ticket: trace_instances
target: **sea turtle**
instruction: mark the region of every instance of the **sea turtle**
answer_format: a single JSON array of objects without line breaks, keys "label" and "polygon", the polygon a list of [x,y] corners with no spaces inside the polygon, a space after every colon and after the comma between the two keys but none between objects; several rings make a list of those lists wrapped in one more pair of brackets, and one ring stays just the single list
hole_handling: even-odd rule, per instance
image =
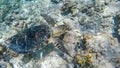
[{"label": "sea turtle", "polygon": [[[44,46],[45,48],[47,44],[53,43],[55,45],[53,46],[59,49],[69,55],[69,54],[63,45],[63,41],[62,43],[59,38],[64,34],[66,30],[70,30],[69,29],[66,25],[62,25],[55,27],[53,27],[56,21],[53,21],[55,20],[46,14],[41,14],[41,15],[47,22],[47,23],[51,25],[51,26],[44,24],[43,24],[36,26],[31,27],[27,29],[26,29],[20,33],[17,34],[13,36],[7,40],[9,42],[8,46],[9,44],[8,48],[9,48],[16,52],[20,54],[20,53],[23,54],[35,52],[35,51],[40,49],[44,49]],[[53,38],[55,38],[54,41],[55,42],[51,41],[54,39]]]},{"label": "sea turtle", "polygon": [[27,29],[22,32],[15,35],[8,39],[9,43],[9,48],[13,50],[18,53],[29,53],[34,51],[38,48],[43,48],[44,46],[43,47],[44,43],[47,43],[47,39],[50,37],[50,33],[49,26],[45,25],[38,25],[40,26],[35,26]]}]

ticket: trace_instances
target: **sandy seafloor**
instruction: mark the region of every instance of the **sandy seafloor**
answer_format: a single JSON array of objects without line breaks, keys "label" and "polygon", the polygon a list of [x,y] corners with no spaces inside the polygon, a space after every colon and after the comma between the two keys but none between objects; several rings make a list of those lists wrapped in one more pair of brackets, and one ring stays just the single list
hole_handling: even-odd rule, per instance
[{"label": "sandy seafloor", "polygon": [[[120,68],[120,0],[0,0],[0,68]],[[26,29],[27,29],[31,28],[35,26],[43,25],[43,24],[47,25],[51,28],[48,29],[52,35],[52,41],[51,39],[52,45],[45,42],[43,42],[43,44],[35,46],[31,44],[34,40],[35,39],[28,41],[26,44],[26,38],[24,39],[27,35],[23,34],[20,34]],[[42,35],[43,37],[41,38],[41,34],[37,36],[35,32],[35,36],[31,35],[27,38],[47,39],[46,38],[46,34]],[[65,48],[65,49],[60,50],[59,47],[56,47],[56,42],[60,44],[59,46],[61,46]],[[16,40],[12,39],[8,40],[9,38],[13,38],[16,35],[20,35],[20,37],[16,37]],[[61,25],[65,25],[68,29],[61,27]],[[30,34],[34,34],[34,32],[31,32]],[[21,40],[19,40],[19,38],[24,38]],[[9,41],[14,40],[12,43]],[[29,49],[32,52],[28,52]],[[29,34],[29,33],[31,31],[26,32]],[[42,48],[41,47],[41,46],[46,46]],[[27,52],[29,53],[25,53],[23,52]],[[19,43],[20,42],[20,44],[16,44]],[[40,30],[42,29],[41,27]]]}]

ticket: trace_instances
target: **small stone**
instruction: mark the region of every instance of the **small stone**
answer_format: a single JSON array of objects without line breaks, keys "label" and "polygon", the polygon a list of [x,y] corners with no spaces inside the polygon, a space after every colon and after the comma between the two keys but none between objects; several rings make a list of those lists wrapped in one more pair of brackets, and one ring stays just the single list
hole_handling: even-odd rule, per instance
[{"label": "small stone", "polygon": [[92,37],[92,35],[88,34],[84,34],[83,37],[85,40],[91,39]]},{"label": "small stone", "polygon": [[0,53],[2,53],[7,50],[6,49],[4,46],[0,45]]},{"label": "small stone", "polygon": [[[59,8],[62,12],[64,14],[75,13],[73,12],[76,11],[76,7],[77,3],[76,2],[72,2],[68,1],[68,2],[63,3],[65,4],[60,4]],[[67,12],[68,12],[69,13],[67,13]]]},{"label": "small stone", "polygon": [[15,27],[19,25],[19,22],[15,21],[13,24],[14,27],[15,25]]}]

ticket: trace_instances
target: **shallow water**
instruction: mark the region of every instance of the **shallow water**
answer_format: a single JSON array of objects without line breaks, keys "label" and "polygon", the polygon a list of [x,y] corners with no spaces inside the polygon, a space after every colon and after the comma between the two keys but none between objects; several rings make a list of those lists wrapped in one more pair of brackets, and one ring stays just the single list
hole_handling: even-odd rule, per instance
[{"label": "shallow water", "polygon": [[[92,68],[115,68],[120,67],[120,49],[119,51],[120,43],[120,17],[117,17],[117,15],[120,15],[120,7],[119,9],[120,1],[118,0],[0,0],[0,68],[81,68],[87,68],[91,67]],[[40,27],[38,30],[36,26],[40,26],[44,24],[48,26],[49,28]],[[63,26],[65,27],[61,27],[61,25]],[[31,52],[26,52],[29,51]]]}]

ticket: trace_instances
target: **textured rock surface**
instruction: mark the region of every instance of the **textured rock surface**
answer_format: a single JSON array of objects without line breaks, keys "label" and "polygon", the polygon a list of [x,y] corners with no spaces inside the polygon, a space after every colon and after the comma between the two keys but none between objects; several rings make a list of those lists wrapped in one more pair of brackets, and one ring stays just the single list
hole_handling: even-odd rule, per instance
[{"label": "textured rock surface", "polygon": [[[99,34],[101,35],[94,36],[88,39],[86,39],[86,47],[88,52],[92,51],[94,55],[92,58],[92,63],[95,67],[96,68],[96,67],[99,68],[103,67],[108,68],[110,65],[110,68],[116,67],[120,67],[116,65],[116,63],[111,59],[117,60],[117,59],[119,56],[119,50],[120,52],[119,47],[120,47],[118,42],[117,39],[118,38],[113,38],[113,37],[107,34]],[[104,66],[103,64],[104,62]]]},{"label": "textured rock surface", "polygon": [[[0,68],[81,68],[119,68],[120,66],[120,13],[120,1],[118,0],[4,0],[0,0]],[[48,39],[49,42],[53,42],[53,43],[47,45],[47,42],[46,44],[47,46],[41,49],[38,45],[34,49],[34,45],[29,43],[35,43],[34,37],[30,39],[32,40],[26,42],[22,42],[25,37],[22,37],[30,34],[34,34],[34,36],[36,32],[32,31],[32,29],[26,33],[22,34],[26,29],[33,28],[31,27],[42,25],[40,24],[44,24],[48,25],[50,30],[50,34],[52,34],[52,39]],[[18,53],[21,51],[27,51],[25,50],[29,50],[33,52],[32,53],[22,54]],[[9,45],[7,41],[10,37],[11,39],[9,40],[13,40],[11,46],[9,50]],[[29,44],[26,46],[31,48],[29,48],[25,49],[26,45],[21,46],[23,45],[21,44]],[[15,35],[21,36],[18,38],[17,36],[15,40],[14,39]],[[41,39],[44,39],[42,37],[39,37],[39,43]],[[19,46],[17,46],[18,42],[16,41],[19,41]],[[61,46],[65,46],[62,50]],[[47,33],[43,34],[44,38],[46,38],[44,35]],[[20,50],[16,50],[19,48],[20,46]],[[61,50],[60,50],[56,48],[61,48]],[[29,46],[33,46],[33,49],[32,47]],[[39,36],[41,36],[40,33]]]}]

